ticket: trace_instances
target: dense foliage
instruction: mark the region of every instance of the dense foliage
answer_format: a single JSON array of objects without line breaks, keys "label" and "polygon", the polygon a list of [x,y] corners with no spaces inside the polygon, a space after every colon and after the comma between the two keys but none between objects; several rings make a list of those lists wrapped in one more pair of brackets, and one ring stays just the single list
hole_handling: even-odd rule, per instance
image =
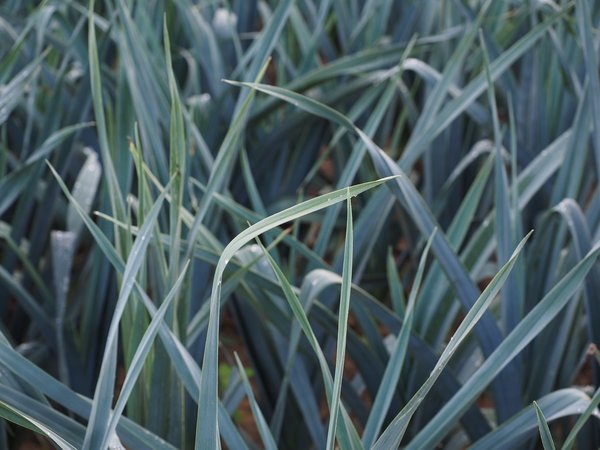
[{"label": "dense foliage", "polygon": [[599,448],[600,356],[593,344],[600,344],[600,245],[600,87],[598,64],[600,5],[592,0],[565,1],[449,0],[96,0],[2,0],[0,6],[0,412],[0,448],[16,448],[38,435],[60,448],[268,448],[448,448]]}]

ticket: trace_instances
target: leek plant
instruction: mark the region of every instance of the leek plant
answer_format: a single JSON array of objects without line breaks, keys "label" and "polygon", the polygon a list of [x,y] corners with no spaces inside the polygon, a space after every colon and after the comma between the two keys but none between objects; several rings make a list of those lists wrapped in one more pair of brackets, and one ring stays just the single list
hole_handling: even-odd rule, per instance
[{"label": "leek plant", "polygon": [[3,0],[0,13],[0,448],[17,448],[34,439],[60,449],[343,449],[524,448],[597,449],[600,445],[600,303],[600,190],[600,88],[598,59],[600,4],[594,1],[198,0]]}]

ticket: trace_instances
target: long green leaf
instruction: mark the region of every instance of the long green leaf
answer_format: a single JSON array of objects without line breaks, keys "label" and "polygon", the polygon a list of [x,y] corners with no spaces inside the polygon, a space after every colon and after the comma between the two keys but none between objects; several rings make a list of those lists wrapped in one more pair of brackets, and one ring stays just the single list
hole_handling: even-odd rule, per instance
[{"label": "long green leaf", "polygon": [[538,423],[539,430],[544,450],[555,450],[555,447],[552,436],[549,429],[547,421],[543,413],[538,404],[534,400],[533,405],[535,410]]},{"label": "long green leaf", "polygon": [[[358,135],[366,146],[379,176],[396,176],[395,183],[389,184],[392,192],[398,200],[409,212],[422,234],[429,236],[439,225],[426,203],[403,170],[356,125],[344,115],[313,99],[282,88],[253,83],[228,82],[232,84],[246,86],[279,98],[306,111],[341,125]],[[479,295],[479,291],[449,243],[444,233],[440,231],[436,235],[432,245],[432,249],[454,287],[465,310],[472,307]],[[502,333],[490,313],[486,311],[475,331],[485,356],[491,354],[501,341]],[[512,376],[517,376],[514,366],[509,366],[505,372],[499,376],[494,386],[497,401],[502,402],[507,392],[515,389],[510,380]]]},{"label": "long green leaf", "polygon": [[[290,307],[298,323],[308,340],[311,347],[316,355],[324,382],[328,404],[332,405],[333,380],[325,357],[318,340],[308,319],[307,313],[304,308],[309,308],[308,304],[304,306],[298,298],[289,282],[279,267],[270,255],[265,252],[270,264],[274,271]],[[339,403],[342,417],[342,421],[337,425],[340,429],[338,435],[338,439],[342,448],[347,449],[360,449],[362,446],[360,441],[348,414],[345,409],[343,403]],[[335,277],[340,278],[338,274],[330,274],[333,279]],[[318,289],[317,285],[311,282],[311,286]]]},{"label": "long green leaf", "polygon": [[[177,340],[162,320],[159,327],[159,335],[167,351],[180,378],[191,396],[196,399],[199,397],[199,388],[201,376],[200,371],[195,361],[181,342]],[[87,215],[82,207],[78,204],[60,178],[56,179],[61,188],[97,242],[99,247],[111,263],[120,274],[124,274],[126,266],[113,246],[99,228]],[[231,448],[247,449],[247,446],[224,409],[223,405],[219,404],[219,417],[223,427],[223,438]],[[142,300],[146,308],[153,317],[158,311],[143,288],[134,280],[134,288],[136,293]],[[164,448],[164,443],[156,442],[147,448],[157,447]],[[156,436],[151,435],[146,437],[147,440]],[[163,188],[162,192],[166,194],[167,190]]]},{"label": "long green leaf", "polygon": [[283,224],[322,209],[346,199],[346,195],[354,196],[380,185],[392,178],[384,178],[379,180],[361,184],[345,189],[338,190],[304,202],[270,216],[251,226],[238,235],[227,245],[218,261],[215,271],[210,301],[210,311],[208,328],[202,367],[203,371],[199,401],[198,422],[196,436],[196,448],[219,448],[219,438],[217,412],[218,394],[217,386],[218,356],[218,331],[220,312],[220,299],[222,280],[225,268],[229,261],[244,245],[263,233]]},{"label": "long green leaf", "polygon": [[[404,169],[411,168],[428,145],[477,98],[486,90],[487,84],[485,73],[481,73],[466,86],[460,96],[446,104],[431,122],[429,126],[423,129],[418,135],[411,139],[410,145],[405,149],[399,162]],[[535,27],[490,64],[489,69],[492,80],[496,80],[506,71],[521,57],[539,41],[550,27],[556,23],[560,15],[558,14],[547,19]]]},{"label": "long green leaf", "polygon": [[[109,419],[116,373],[117,345],[119,323],[134,285],[136,275],[144,260],[145,252],[150,241],[150,237],[165,197],[170,185],[168,185],[163,192],[159,195],[145,221],[133,246],[123,273],[122,285],[117,302],[106,342],[103,360],[96,388],[89,424],[83,446],[84,449],[97,448],[104,439]],[[64,183],[53,167],[48,165],[59,183],[65,190]]]},{"label": "long green leaf", "polygon": [[[84,418],[88,418],[91,411],[91,400],[78,394],[46,373],[4,342],[0,342],[0,357],[5,363],[7,368],[17,377],[26,382],[38,387],[42,393],[76,414]],[[123,437],[126,444],[136,448],[172,450],[175,448],[130,420],[122,417],[119,422],[118,431]],[[41,411],[39,404],[33,409],[42,415],[48,415],[45,411]],[[84,432],[82,428],[80,441],[78,447],[82,445]],[[22,405],[23,401],[18,402]]]},{"label": "long green leaf", "polygon": [[119,420],[128,398],[143,367],[144,362],[150,350],[161,324],[168,309],[179,292],[182,283],[189,267],[189,261],[182,269],[180,274],[165,299],[164,299],[143,336],[137,349],[130,363],[129,369],[121,387],[119,397],[111,414],[110,420],[102,443],[101,448],[105,448],[108,444],[109,440],[116,429]]},{"label": "long green leaf", "polygon": [[413,321],[413,312],[415,303],[420,287],[428,255],[435,234],[435,230],[433,235],[429,238],[421,257],[413,285],[410,294],[402,329],[396,340],[388,363],[371,409],[363,435],[363,443],[366,449],[372,446],[380,431],[388,412],[396,386],[400,377],[406,354]]},{"label": "long green leaf", "polygon": [[575,443],[575,440],[579,432],[586,422],[593,416],[599,417],[600,415],[597,409],[600,404],[600,388],[598,388],[594,394],[589,404],[580,416],[566,438],[562,447],[562,450],[571,450],[571,449]]},{"label": "long green leaf", "polygon": [[[0,415],[13,422],[30,429],[47,437],[59,447],[63,450],[75,450],[81,443],[84,428],[71,419],[53,410],[46,405],[41,404],[22,394],[15,392],[4,386],[0,386]],[[73,431],[78,426],[78,433]]]},{"label": "long green leaf", "polygon": [[326,449],[333,450],[339,410],[340,401],[346,350],[346,344],[351,292],[352,276],[353,248],[353,240],[354,238],[353,229],[351,199],[348,187],[348,194],[346,202],[347,209],[346,230],[346,234],[344,246],[344,259],[340,297],[338,316],[338,332],[336,346],[335,372],[334,377]]},{"label": "long green leaf", "polygon": [[500,345],[493,354],[489,356],[473,376],[465,383],[461,389],[418,434],[410,444],[411,448],[427,448],[436,444],[447,433],[463,412],[508,363],[545,328],[550,321],[555,318],[576,292],[582,282],[594,264],[600,252],[600,246],[596,245],[586,256],[557,283],[554,287],[525,317]]},{"label": "long green leaf", "polygon": [[236,352],[235,358],[240,375],[243,381],[245,391],[250,403],[251,409],[264,445],[266,450],[276,450],[277,446],[255,397],[247,375],[241,362]]},{"label": "long green leaf", "polygon": [[432,387],[439,375],[450,359],[481,317],[500,290],[507,278],[527,240],[531,232],[519,243],[512,256],[496,275],[467,314],[451,338],[431,373],[425,382],[398,415],[392,421],[372,448],[379,450],[395,448],[399,445],[411,419],[414,413]]},{"label": "long green leaf", "polygon": [[[98,135],[101,157],[104,169],[107,179],[107,184],[112,210],[116,217],[121,219],[125,217],[125,207],[113,163],[108,141],[107,129],[104,108],[100,69],[94,19],[94,6],[95,0],[90,0],[88,16],[88,47],[90,71],[90,79],[95,118]],[[118,249],[121,244],[117,241]]]}]

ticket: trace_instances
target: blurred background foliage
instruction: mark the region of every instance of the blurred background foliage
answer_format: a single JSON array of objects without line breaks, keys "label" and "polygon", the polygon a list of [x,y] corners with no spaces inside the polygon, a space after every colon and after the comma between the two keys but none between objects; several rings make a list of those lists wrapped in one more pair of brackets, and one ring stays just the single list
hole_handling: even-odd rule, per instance
[{"label": "blurred background foliage", "polygon": [[[0,5],[0,409],[0,448],[18,448],[33,429],[61,447],[89,448],[117,437],[130,448],[201,448],[196,424],[206,390],[199,377],[209,371],[219,386],[219,432],[227,448],[325,448],[329,410],[320,365],[281,289],[283,284],[257,244],[245,245],[225,267],[218,349],[207,336],[211,290],[217,261],[228,243],[248,226],[302,201],[348,186],[399,173],[401,177],[353,199],[352,288],[341,399],[363,447],[370,447],[423,384],[467,312],[528,231],[536,229],[491,306],[459,348],[411,420],[401,442],[409,448],[535,448],[548,431],[556,444],[591,450],[600,446],[598,353],[589,344],[600,342],[600,275],[595,259],[600,230],[600,91],[598,60],[600,7],[596,1],[338,0],[97,0],[95,5],[73,0],[4,0]],[[344,202],[273,227],[260,238],[302,304],[333,374],[335,363],[339,289],[347,246]],[[140,369],[114,436],[99,425],[132,369]],[[157,320],[144,358],[135,358],[159,306],[165,322]],[[424,245],[437,227],[421,283],[416,276]],[[63,179],[73,198],[64,196],[57,178]],[[218,356],[218,368],[201,364]]]}]

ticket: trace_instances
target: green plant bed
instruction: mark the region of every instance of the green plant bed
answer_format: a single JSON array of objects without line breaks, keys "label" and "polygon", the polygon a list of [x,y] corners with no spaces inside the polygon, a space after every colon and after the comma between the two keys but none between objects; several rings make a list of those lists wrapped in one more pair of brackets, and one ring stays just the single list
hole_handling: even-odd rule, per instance
[{"label": "green plant bed", "polygon": [[0,448],[131,449],[329,449],[598,448],[600,444],[600,326],[600,273],[597,260],[600,249],[600,88],[597,51],[600,6],[589,0],[547,2],[472,1],[316,0],[148,1],[4,0],[0,10]]}]

